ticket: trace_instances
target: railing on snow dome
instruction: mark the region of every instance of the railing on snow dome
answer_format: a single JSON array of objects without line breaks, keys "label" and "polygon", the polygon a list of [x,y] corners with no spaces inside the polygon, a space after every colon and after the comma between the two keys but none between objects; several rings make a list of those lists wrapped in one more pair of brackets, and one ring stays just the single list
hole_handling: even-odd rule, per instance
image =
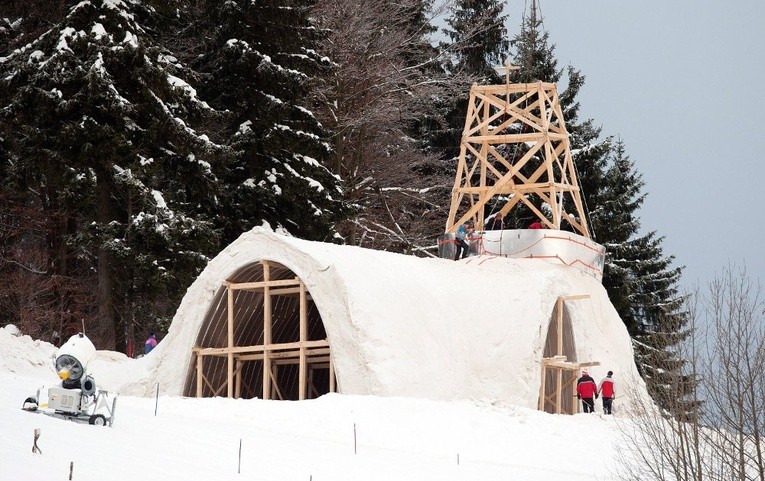
[{"label": "railing on snow dome", "polygon": [[[576,268],[589,274],[602,281],[605,253],[604,247],[585,237],[566,231],[543,229],[518,229],[509,230],[475,231],[469,238],[469,256],[479,256],[486,255],[513,258],[527,258],[542,259]],[[444,234],[438,237],[439,258],[453,259],[456,253],[455,234]]]}]

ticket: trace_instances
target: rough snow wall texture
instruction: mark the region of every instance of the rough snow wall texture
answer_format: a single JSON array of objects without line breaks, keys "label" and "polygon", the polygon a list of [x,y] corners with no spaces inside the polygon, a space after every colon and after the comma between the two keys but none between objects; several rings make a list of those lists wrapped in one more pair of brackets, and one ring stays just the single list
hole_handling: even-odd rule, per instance
[{"label": "rough snow wall texture", "polygon": [[578,270],[533,259],[510,259],[483,256],[456,262],[440,259],[425,259],[355,247],[305,241],[276,234],[265,228],[256,228],[244,234],[212,260],[185,295],[168,334],[145,360],[148,377],[121,387],[124,393],[152,395],[158,382],[162,393],[181,396],[191,365],[193,347],[210,304],[222,282],[241,267],[260,260],[270,260],[288,267],[304,282],[320,312],[329,339],[339,387],[342,393],[416,397],[445,400],[472,399],[536,408],[541,380],[541,359],[550,320],[558,297],[589,294],[591,299],[567,302],[575,338],[578,361],[600,361],[603,365],[588,370],[597,380],[613,369],[618,379],[629,379],[631,386],[620,383],[620,407],[635,395],[646,395],[636,369],[629,336],[600,282]]}]

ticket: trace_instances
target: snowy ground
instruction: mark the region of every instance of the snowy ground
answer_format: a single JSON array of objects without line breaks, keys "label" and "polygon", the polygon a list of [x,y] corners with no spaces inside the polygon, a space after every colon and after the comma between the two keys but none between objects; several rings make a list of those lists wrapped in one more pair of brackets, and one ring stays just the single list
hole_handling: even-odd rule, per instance
[{"label": "snowy ground", "polygon": [[[0,453],[0,480],[13,479],[42,480],[67,479],[73,462],[73,480],[232,480],[236,479],[321,481],[362,480],[618,480],[620,433],[633,423],[626,417],[580,414],[573,416],[551,415],[528,409],[495,406],[479,402],[452,402],[330,394],[313,401],[293,402],[252,400],[199,399],[159,396],[155,417],[155,398],[119,396],[114,424],[111,428],[79,424],[20,410],[23,400],[41,385],[57,381],[49,360],[56,350],[50,344],[12,335],[0,327]],[[38,444],[43,454],[31,454],[34,428],[42,429]]]}]

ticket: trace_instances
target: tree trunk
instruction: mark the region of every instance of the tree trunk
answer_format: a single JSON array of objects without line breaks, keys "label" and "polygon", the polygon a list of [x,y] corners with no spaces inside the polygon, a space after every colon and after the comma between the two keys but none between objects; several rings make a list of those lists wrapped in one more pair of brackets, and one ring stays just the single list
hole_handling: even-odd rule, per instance
[{"label": "tree trunk", "polygon": [[[100,238],[97,254],[98,301],[99,327],[99,342],[98,349],[115,350],[117,329],[116,328],[114,304],[114,288],[113,269],[114,259],[106,243],[111,239]],[[107,225],[114,219],[111,201],[112,181],[111,176],[106,172],[99,172],[96,189],[97,201],[97,221],[102,227]]]}]

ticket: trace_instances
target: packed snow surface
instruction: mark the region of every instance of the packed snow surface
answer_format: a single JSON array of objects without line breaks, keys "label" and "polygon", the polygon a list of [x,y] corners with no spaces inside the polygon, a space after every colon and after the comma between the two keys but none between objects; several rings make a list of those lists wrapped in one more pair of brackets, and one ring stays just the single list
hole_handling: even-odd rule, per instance
[{"label": "packed snow surface", "polygon": [[[56,347],[18,334],[8,327],[0,330],[0,447],[0,479],[68,479],[71,466],[74,481],[193,480],[334,480],[416,480],[420,481],[481,480],[616,480],[621,456],[621,431],[633,428],[632,420],[617,412],[613,417],[600,414],[552,415],[525,408],[497,406],[479,401],[439,401],[405,398],[329,394],[315,400],[296,402],[226,399],[222,398],[190,399],[159,393],[159,398],[119,396],[114,425],[110,428],[76,423],[20,410],[23,400],[43,384],[53,385],[57,378],[51,366]],[[120,354],[99,352],[101,362],[121,363],[130,362]],[[33,432],[38,427],[42,432],[37,444],[42,454],[32,454]]]}]

